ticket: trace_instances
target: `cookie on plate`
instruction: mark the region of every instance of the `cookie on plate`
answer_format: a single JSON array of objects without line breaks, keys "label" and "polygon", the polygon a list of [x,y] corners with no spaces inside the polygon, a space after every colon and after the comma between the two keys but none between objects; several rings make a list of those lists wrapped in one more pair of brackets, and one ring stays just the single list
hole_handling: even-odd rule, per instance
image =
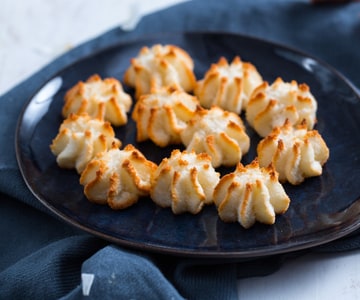
[{"label": "cookie on plate", "polygon": [[220,219],[226,222],[239,222],[245,228],[250,228],[256,221],[270,225],[275,223],[276,214],[282,214],[286,212],[290,204],[290,200],[283,187],[278,180],[278,175],[274,167],[271,165],[265,168],[260,168],[256,158],[250,165],[243,166],[240,162],[234,172],[224,175],[220,180],[214,191],[214,202],[216,205]]},{"label": "cookie on plate", "polygon": [[193,96],[177,89],[172,87],[164,87],[151,92],[150,94],[142,95],[135,105],[132,116],[136,123],[137,133],[137,141],[141,142],[149,139],[162,148],[170,144],[176,144],[181,143],[180,133],[186,126],[186,124],[195,114],[196,109],[199,104],[198,100]]},{"label": "cookie on plate", "polygon": [[288,120],[282,127],[275,127],[270,134],[259,143],[257,147],[257,151],[259,162],[261,166],[266,166],[272,163],[279,174],[279,179],[283,182],[287,181],[294,185],[300,184],[305,178],[322,175],[323,166],[329,157],[329,150],[324,140],[317,130],[308,131],[305,121],[301,124],[295,127],[292,126]]},{"label": "cookie on plate", "polygon": [[281,78],[277,78],[271,86],[266,82],[257,87],[250,98],[246,111],[246,118],[249,123],[261,137],[267,136],[271,131],[275,127],[283,125],[286,119],[293,125],[298,125],[306,119],[307,129],[312,130],[316,121],[317,102],[313,95],[311,94],[309,86],[305,84],[299,84],[295,81],[288,82],[284,82]]},{"label": "cookie on plate", "polygon": [[213,105],[216,105],[226,110],[240,114],[241,110],[246,108],[249,98],[256,87],[260,85],[263,81],[261,76],[254,65],[248,62],[243,62],[237,55],[229,65],[228,60],[222,56],[216,64],[212,64],[210,68],[206,73],[203,79],[198,81],[194,92],[203,107],[209,108]]},{"label": "cookie on plate", "polygon": [[112,147],[121,147],[121,142],[115,136],[114,131],[109,122],[106,122],[101,119],[95,119],[90,117],[86,112],[80,115],[70,114],[68,118],[64,120],[60,126],[58,134],[53,140],[50,146],[52,153],[56,156],[56,160],[59,166],[63,168],[76,169],[79,174],[83,171],[87,163],[98,153],[106,151]]},{"label": "cookie on plate", "polygon": [[95,74],[86,80],[85,82],[81,81],[71,88],[65,95],[65,103],[62,110],[62,113],[65,118],[71,113],[79,114],[85,112],[93,117],[102,118],[115,126],[120,126],[127,123],[127,112],[131,109],[132,101],[130,94],[125,93],[120,82],[114,78],[107,78],[102,80],[100,76]]},{"label": "cookie on plate", "polygon": [[199,107],[198,108],[195,115],[188,123],[187,127],[180,133],[182,141],[188,151],[195,151],[196,153],[200,153],[204,152],[210,155],[212,160],[212,164],[215,168],[221,165],[228,166],[234,166],[241,160],[243,155],[248,152],[250,145],[250,139],[246,132],[241,118],[236,114],[232,112],[226,111],[216,106],[214,106],[209,110]]},{"label": "cookie on plate", "polygon": [[175,86],[179,89],[189,92],[193,90],[196,83],[196,79],[193,72],[194,66],[193,60],[187,52],[178,46],[172,45],[165,45],[157,44],[150,47],[143,47],[138,54],[137,57],[131,59],[129,68],[126,71],[124,75],[124,83],[135,88],[135,95],[137,100],[141,95],[150,93],[151,90],[166,86]]},{"label": "cookie on plate", "polygon": [[122,150],[116,147],[111,148],[109,151],[100,153],[88,163],[80,178],[80,182],[84,187],[84,193],[89,201],[99,204],[107,204],[113,209],[124,209],[136,203],[140,197],[148,195],[150,190],[150,181],[152,174],[156,169],[156,164],[146,159],[144,155],[138,150],[133,145],[129,144]]},{"label": "cookie on plate", "polygon": [[211,164],[211,159],[206,153],[198,154],[194,152],[181,151],[177,149],[172,152],[170,157],[163,160],[159,165],[152,178],[150,196],[155,203],[162,207],[171,207],[173,213],[178,214],[189,212],[193,214],[199,213],[205,204],[213,204],[213,191],[219,180],[220,174],[214,170]]}]

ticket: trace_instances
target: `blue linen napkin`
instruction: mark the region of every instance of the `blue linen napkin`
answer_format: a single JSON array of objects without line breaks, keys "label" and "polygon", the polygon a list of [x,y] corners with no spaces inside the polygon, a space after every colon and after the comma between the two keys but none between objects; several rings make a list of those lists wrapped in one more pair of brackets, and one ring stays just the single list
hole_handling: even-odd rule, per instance
[{"label": "blue linen napkin", "polygon": [[[134,31],[128,32],[116,28],[68,52],[11,90],[0,98],[0,137],[1,141],[0,168],[0,196],[1,200],[0,237],[0,299],[45,299],[50,298],[77,299],[85,295],[91,299],[129,298],[134,299],[232,299],[237,298],[236,279],[242,277],[265,275],[276,271],[285,259],[301,254],[280,255],[266,259],[225,264],[215,261],[211,264],[205,261],[145,253],[117,247],[61,222],[36,200],[26,187],[18,168],[15,155],[14,140],[17,119],[26,100],[47,80],[62,68],[87,55],[123,41],[166,30],[168,32],[195,31],[221,31],[247,34],[295,47],[320,58],[336,68],[351,80],[356,86],[360,87],[360,78],[357,74],[360,66],[360,3],[352,3],[341,5],[315,6],[306,1],[273,0],[239,1],[199,1],[187,2],[144,17]],[[360,236],[358,231],[350,236],[316,248],[311,251],[340,251],[360,248]]]}]

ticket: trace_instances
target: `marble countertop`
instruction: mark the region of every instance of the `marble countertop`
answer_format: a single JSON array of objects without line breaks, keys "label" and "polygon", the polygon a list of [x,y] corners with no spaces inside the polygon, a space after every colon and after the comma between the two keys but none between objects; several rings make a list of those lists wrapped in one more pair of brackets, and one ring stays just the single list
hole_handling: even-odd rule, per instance
[{"label": "marble countertop", "polygon": [[[182,0],[154,0],[150,1],[142,0],[102,0],[102,5],[98,5],[99,2],[80,0],[76,1],[64,0],[47,1],[43,0],[15,1],[3,1],[0,13],[0,95],[22,81],[58,56],[75,46],[116,26],[123,26],[130,30],[143,15],[176,3],[183,2]],[[360,251],[353,251],[336,254],[309,254],[299,258],[286,261],[280,270],[268,276],[238,280],[238,293],[239,299],[300,299],[360,299]]]}]

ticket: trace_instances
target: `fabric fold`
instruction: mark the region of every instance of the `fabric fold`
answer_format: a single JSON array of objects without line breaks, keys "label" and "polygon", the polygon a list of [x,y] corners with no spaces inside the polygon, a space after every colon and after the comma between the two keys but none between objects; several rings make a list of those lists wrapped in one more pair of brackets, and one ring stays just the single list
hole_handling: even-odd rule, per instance
[{"label": "fabric fold", "polygon": [[82,278],[82,284],[79,286],[62,299],[78,299],[82,296],[86,296],[90,299],[175,299],[184,299],[176,290],[147,255],[124,250],[115,246],[107,246],[99,251],[83,263],[81,268]]},{"label": "fabric fold", "polygon": [[0,273],[1,298],[6,299],[53,299],[58,298],[69,292],[79,281],[80,275],[79,271],[84,260],[104,246],[104,242],[93,237],[87,236],[72,236],[49,244],[28,256],[20,260]]}]

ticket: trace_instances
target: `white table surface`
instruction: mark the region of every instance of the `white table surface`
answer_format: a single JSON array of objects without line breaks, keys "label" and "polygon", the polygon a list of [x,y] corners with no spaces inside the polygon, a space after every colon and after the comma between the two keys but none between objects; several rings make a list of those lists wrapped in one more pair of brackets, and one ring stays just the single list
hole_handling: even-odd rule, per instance
[{"label": "white table surface", "polygon": [[[40,0],[1,0],[0,19],[0,95],[2,94],[69,49],[116,26],[125,25],[128,29],[133,26],[137,16],[149,13],[176,3],[183,2],[183,0],[104,0],[100,1],[82,0],[54,0],[50,1]],[[268,276],[238,280],[238,291],[239,299],[290,299],[294,300],[303,299],[360,299],[360,251],[354,251],[337,254],[311,254],[285,262],[280,270]]]}]

